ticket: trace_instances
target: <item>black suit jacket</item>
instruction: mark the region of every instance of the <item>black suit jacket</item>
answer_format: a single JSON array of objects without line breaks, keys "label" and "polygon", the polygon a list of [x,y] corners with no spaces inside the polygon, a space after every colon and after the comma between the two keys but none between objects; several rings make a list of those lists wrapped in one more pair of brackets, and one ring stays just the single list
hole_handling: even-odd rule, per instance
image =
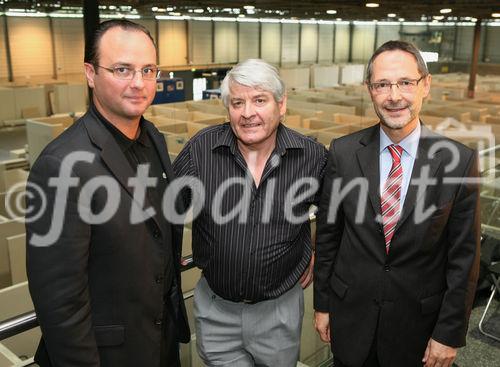
[{"label": "black suit jacket", "polygon": [[[480,229],[478,203],[478,183],[464,182],[463,178],[478,178],[477,157],[472,150],[459,143],[435,134],[423,126],[411,179],[419,178],[426,171],[434,183],[421,192],[410,182],[400,219],[391,242],[390,252],[386,256],[382,224],[376,218],[380,215],[379,170],[379,125],[332,141],[317,221],[317,234],[314,293],[315,310],[330,313],[330,328],[333,352],[344,364],[361,367],[375,338],[380,362],[384,367],[420,366],[429,337],[448,346],[459,347],[465,345],[465,337],[478,274]],[[345,196],[331,193],[337,182],[337,189],[345,189],[349,183],[361,179]],[[436,210],[424,219],[415,215],[435,204]],[[357,205],[361,205],[361,220],[356,220]],[[337,212],[329,207],[336,205],[340,201]],[[359,188],[365,185],[367,195]]]},{"label": "black suit jacket", "polygon": [[[41,366],[81,367],[86,366],[160,366],[160,350],[166,347],[162,341],[162,320],[169,289],[162,282],[165,273],[167,251],[172,251],[178,287],[172,299],[180,341],[189,342],[190,334],[180,286],[180,266],[182,227],[171,225],[169,233],[162,233],[162,227],[154,217],[136,224],[130,224],[131,205],[143,209],[151,206],[147,199],[143,208],[133,199],[133,189],[127,185],[128,178],[136,176],[114,138],[91,110],[46,147],[31,169],[27,185],[38,185],[47,197],[47,208],[39,218],[26,224],[27,238],[27,269],[30,291],[42,332],[42,338],[35,359]],[[89,210],[96,214],[102,211],[107,201],[106,191],[101,187],[95,191],[88,207],[84,205],[82,187],[97,176],[115,182],[120,198],[116,213],[103,224],[89,224],[79,214]],[[84,152],[94,159],[90,162],[78,162],[71,168],[71,176],[78,180],[77,185],[61,196],[64,210],[57,209],[56,189],[48,184],[50,178],[59,176],[64,160],[69,153]],[[164,138],[150,122],[144,121],[143,125],[159,154],[167,179],[171,182],[174,177]],[[64,213],[62,232],[53,245],[41,247],[30,245],[34,234],[45,235],[53,224],[56,217]],[[38,195],[26,199],[28,207],[39,208],[43,205]]]}]

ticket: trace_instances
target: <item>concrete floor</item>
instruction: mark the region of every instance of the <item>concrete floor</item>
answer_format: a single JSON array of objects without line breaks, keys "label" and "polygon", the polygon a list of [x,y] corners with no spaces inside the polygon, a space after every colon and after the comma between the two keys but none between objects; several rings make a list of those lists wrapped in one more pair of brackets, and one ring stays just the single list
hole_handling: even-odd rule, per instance
[{"label": "concrete floor", "polygon": [[[475,306],[472,311],[471,317],[469,323],[469,329],[467,337],[467,346],[459,350],[455,364],[459,367],[496,367],[500,366],[500,342],[485,336],[479,331],[478,326],[481,317],[484,311],[490,291],[480,292],[476,299]],[[500,304],[498,294],[489,309],[486,319],[484,329],[488,332],[500,336]]]}]

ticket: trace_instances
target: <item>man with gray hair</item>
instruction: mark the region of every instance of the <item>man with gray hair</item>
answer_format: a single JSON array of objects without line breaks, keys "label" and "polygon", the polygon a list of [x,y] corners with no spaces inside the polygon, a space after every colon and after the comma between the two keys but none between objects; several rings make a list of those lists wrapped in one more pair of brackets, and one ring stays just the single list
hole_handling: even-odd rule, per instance
[{"label": "man with gray hair", "polygon": [[[295,366],[298,359],[304,303],[302,287],[306,287],[312,281],[310,270],[313,262],[309,210],[318,200],[317,194],[326,160],[326,149],[318,143],[284,126],[287,99],[285,88],[276,68],[261,60],[251,59],[238,64],[226,75],[221,87],[222,99],[228,111],[229,123],[206,128],[190,140],[173,163],[177,176],[194,176],[203,183],[206,195],[200,214],[193,220],[192,239],[194,262],[202,271],[202,276],[195,289],[194,308],[198,352],[205,364],[235,366]],[[194,193],[185,192],[185,201],[195,201]]]}]

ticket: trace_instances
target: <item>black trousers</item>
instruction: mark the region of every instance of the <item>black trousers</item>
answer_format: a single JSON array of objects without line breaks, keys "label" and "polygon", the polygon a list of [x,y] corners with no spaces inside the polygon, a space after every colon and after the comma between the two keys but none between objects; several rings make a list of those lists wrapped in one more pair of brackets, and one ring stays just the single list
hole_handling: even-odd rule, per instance
[{"label": "black trousers", "polygon": [[[362,367],[381,367],[381,366],[378,360],[377,349],[377,341],[376,334],[375,332],[375,336],[367,358],[363,364]],[[337,358],[334,355],[334,362],[333,366],[336,367],[352,367],[345,364]]]},{"label": "black trousers", "polygon": [[160,357],[161,363],[161,367],[180,367],[179,345],[177,328],[176,327],[175,311],[171,301],[167,300],[164,307],[162,330],[163,335],[162,338],[162,346]]}]

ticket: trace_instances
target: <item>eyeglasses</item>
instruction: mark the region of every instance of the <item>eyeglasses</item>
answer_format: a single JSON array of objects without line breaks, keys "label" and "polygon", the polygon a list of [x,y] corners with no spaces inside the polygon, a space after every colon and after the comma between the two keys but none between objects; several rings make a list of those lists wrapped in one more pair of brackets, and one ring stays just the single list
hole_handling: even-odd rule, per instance
[{"label": "eyeglasses", "polygon": [[425,76],[423,76],[418,79],[403,79],[393,83],[386,81],[371,83],[368,84],[369,88],[374,92],[378,94],[390,94],[393,85],[396,85],[401,92],[406,93],[411,93],[415,92],[418,84]]},{"label": "eyeglasses", "polygon": [[132,68],[123,66],[119,66],[110,68],[98,65],[95,66],[111,72],[115,78],[125,80],[132,80],[135,76],[136,72],[141,72],[142,78],[145,80],[155,80],[160,77],[161,71],[155,66],[148,66],[141,69],[136,70]]}]

